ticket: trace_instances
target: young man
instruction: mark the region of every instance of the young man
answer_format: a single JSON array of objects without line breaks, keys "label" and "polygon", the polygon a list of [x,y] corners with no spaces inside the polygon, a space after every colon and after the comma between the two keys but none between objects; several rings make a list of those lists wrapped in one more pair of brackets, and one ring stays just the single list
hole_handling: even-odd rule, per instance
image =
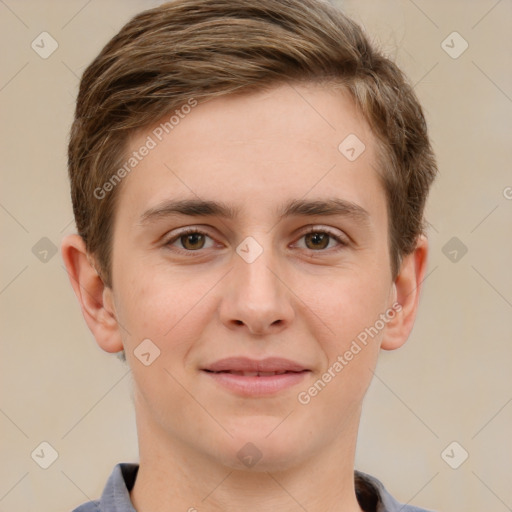
[{"label": "young man", "polygon": [[355,446],[362,404],[380,349],[393,350],[405,343],[413,325],[426,266],[427,242],[423,232],[423,209],[436,169],[420,104],[397,67],[371,47],[359,27],[327,3],[311,0],[177,0],[137,15],[109,42],[82,77],[69,147],[69,172],[78,233],[63,240],[62,254],[86,321],[103,351],[124,354],[132,373],[141,464],[118,464],[100,500],[78,507],[79,512],[272,510],[322,512],[417,511],[421,509],[397,503],[377,479],[354,471]]}]

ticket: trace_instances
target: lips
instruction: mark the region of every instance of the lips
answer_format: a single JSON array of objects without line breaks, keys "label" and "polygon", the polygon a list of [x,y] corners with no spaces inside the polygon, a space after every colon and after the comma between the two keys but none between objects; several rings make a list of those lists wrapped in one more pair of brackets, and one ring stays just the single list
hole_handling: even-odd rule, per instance
[{"label": "lips", "polygon": [[287,371],[273,372],[256,372],[258,371],[252,372],[234,371],[228,370],[230,371],[212,372],[215,373],[228,373],[233,375],[237,375],[247,377],[266,377],[288,373]]},{"label": "lips", "polygon": [[300,385],[311,370],[299,363],[288,359],[272,357],[261,360],[256,360],[244,357],[233,357],[225,359],[221,359],[202,369],[205,376],[217,385],[233,394],[247,398],[270,398]]},{"label": "lips", "polygon": [[247,377],[269,377],[277,375],[281,375],[287,373],[298,373],[310,370],[298,362],[283,358],[272,357],[261,360],[256,360],[244,357],[232,357],[218,360],[202,370],[214,373],[227,373]]}]

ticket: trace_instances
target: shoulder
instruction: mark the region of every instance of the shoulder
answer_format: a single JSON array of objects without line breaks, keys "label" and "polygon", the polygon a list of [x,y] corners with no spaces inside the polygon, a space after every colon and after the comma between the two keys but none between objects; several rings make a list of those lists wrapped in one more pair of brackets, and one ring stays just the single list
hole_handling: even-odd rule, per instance
[{"label": "shoulder", "polygon": [[98,500],[93,500],[95,501],[90,501],[81,505],[73,510],[72,512],[99,512],[100,510],[100,501]]},{"label": "shoulder", "polygon": [[356,489],[356,493],[361,506],[365,510],[380,512],[434,512],[429,510],[410,505],[400,503],[388,492],[382,483],[376,478],[370,475],[357,471],[355,473]]},{"label": "shoulder", "polygon": [[74,509],[72,512],[135,512],[130,499],[130,492],[135,481],[138,470],[138,464],[130,463],[119,463],[114,468],[107,481],[100,499],[87,502]]}]

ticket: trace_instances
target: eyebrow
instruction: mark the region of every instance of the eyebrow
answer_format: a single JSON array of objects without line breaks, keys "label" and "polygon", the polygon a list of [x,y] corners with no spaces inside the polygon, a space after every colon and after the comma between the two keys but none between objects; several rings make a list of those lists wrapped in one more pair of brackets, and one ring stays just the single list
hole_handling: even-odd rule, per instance
[{"label": "eyebrow", "polygon": [[[203,217],[216,216],[227,219],[233,219],[239,215],[240,210],[221,202],[197,199],[184,199],[182,200],[167,200],[145,211],[139,219],[139,224],[143,225],[165,218],[178,215],[199,216]],[[338,198],[329,198],[320,200],[307,200],[303,199],[293,200],[288,203],[277,213],[280,221],[285,217],[298,216],[324,216],[341,215],[366,225],[370,225],[370,214],[361,206],[350,201]]]},{"label": "eyebrow", "polygon": [[140,216],[139,224],[143,225],[166,217],[179,215],[198,216],[217,216],[229,219],[236,217],[238,214],[238,209],[233,208],[221,202],[197,199],[184,199],[182,200],[168,200],[163,202],[158,205],[147,210]]}]

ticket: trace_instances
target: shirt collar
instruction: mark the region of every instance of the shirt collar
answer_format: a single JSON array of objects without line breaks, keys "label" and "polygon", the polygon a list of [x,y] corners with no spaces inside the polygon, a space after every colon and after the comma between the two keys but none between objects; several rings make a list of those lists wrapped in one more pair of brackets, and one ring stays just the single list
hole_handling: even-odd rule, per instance
[{"label": "shirt collar", "polygon": [[[133,488],[138,471],[139,465],[135,463],[119,463],[114,468],[108,480],[100,500],[100,512],[136,512],[130,498],[130,492]],[[402,505],[395,500],[386,490],[381,482],[375,478],[364,473],[355,471],[356,492],[361,507],[366,506],[377,507],[366,509],[370,512],[395,512],[420,511],[416,508]]]},{"label": "shirt collar", "polygon": [[139,468],[139,464],[129,463],[119,463],[114,468],[108,480],[100,500],[100,508],[101,512],[136,512],[131,501],[129,493],[133,487]]}]

